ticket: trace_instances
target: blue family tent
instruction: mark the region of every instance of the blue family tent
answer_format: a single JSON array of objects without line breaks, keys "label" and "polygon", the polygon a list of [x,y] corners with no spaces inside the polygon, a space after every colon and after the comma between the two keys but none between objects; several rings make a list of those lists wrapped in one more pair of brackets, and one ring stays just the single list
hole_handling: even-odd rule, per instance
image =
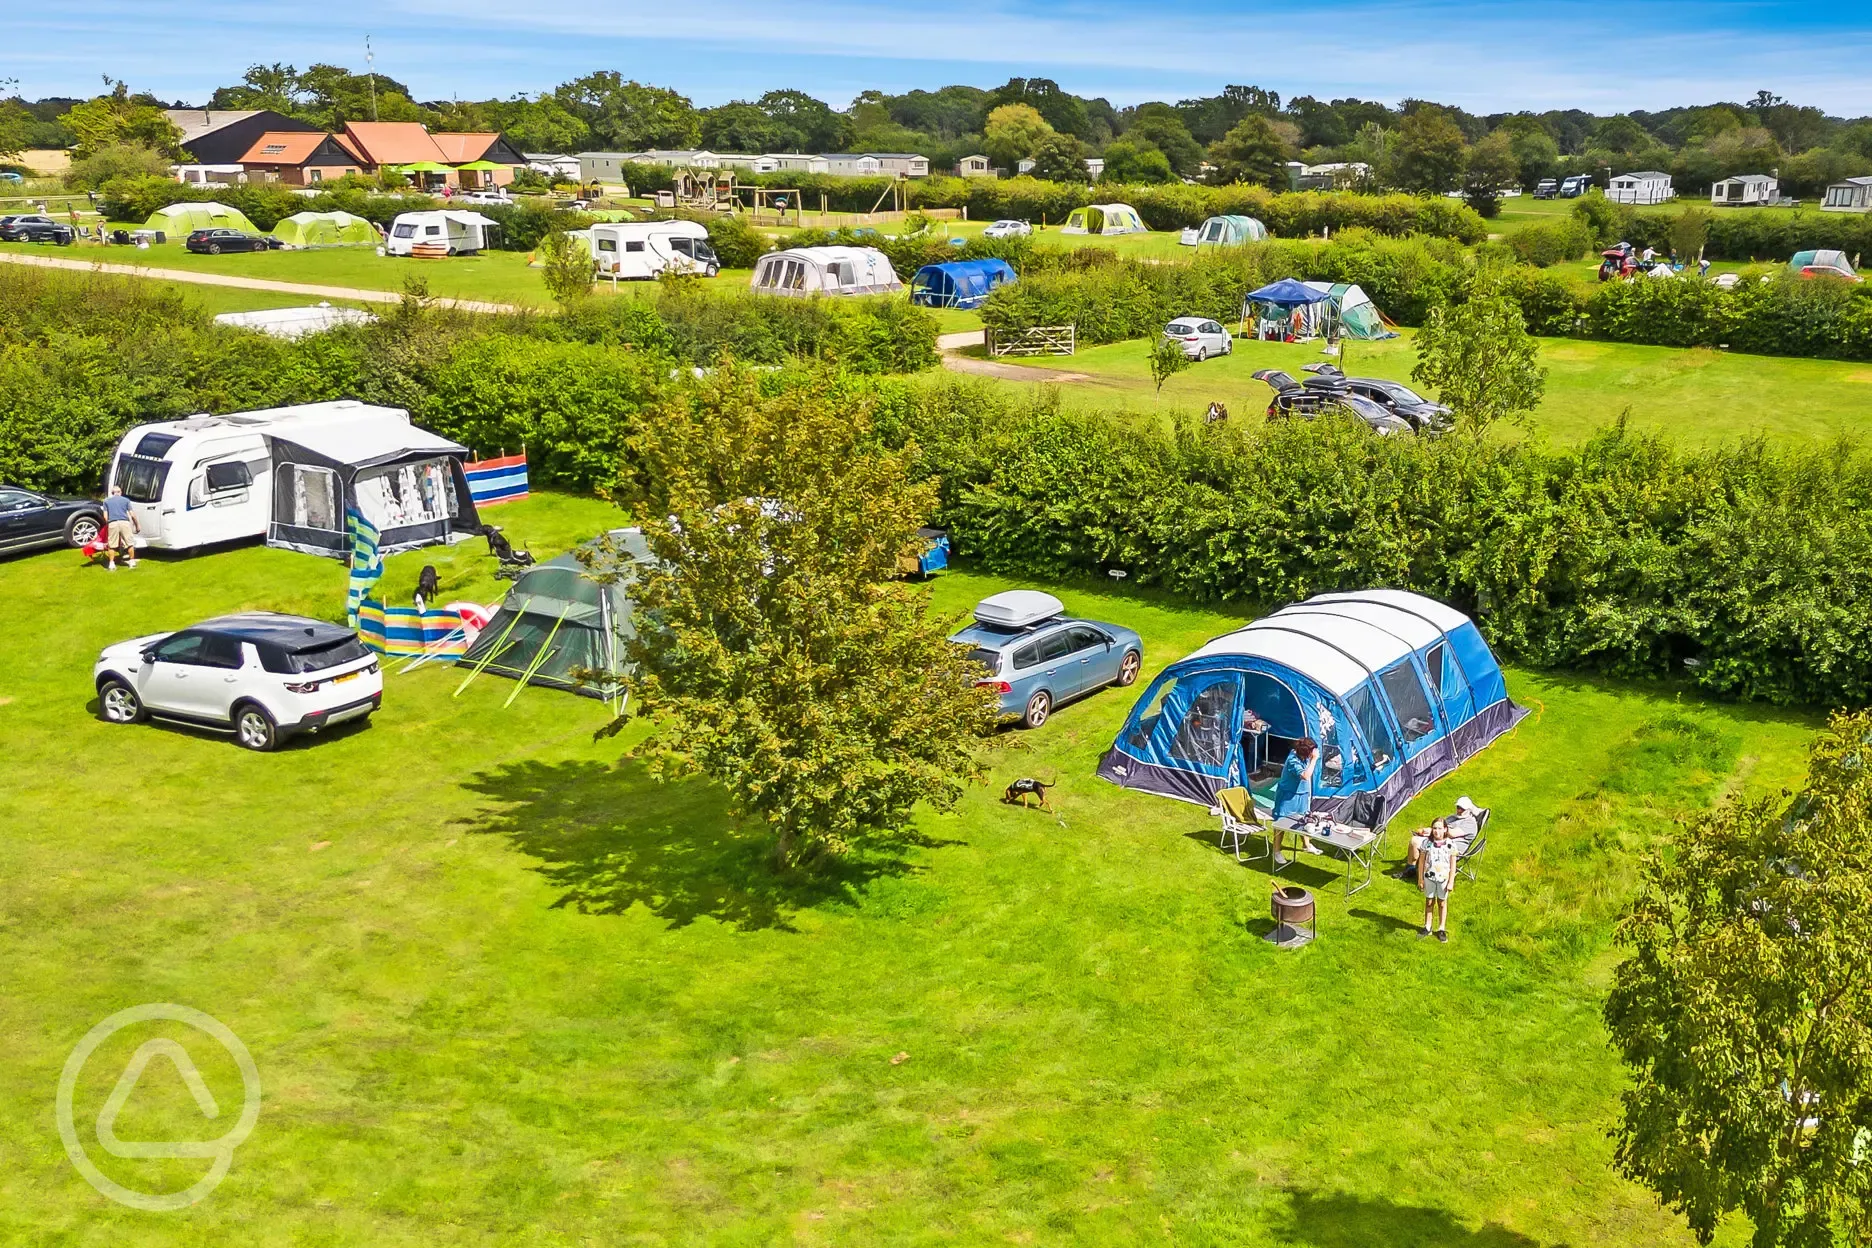
[{"label": "blue family tent", "polygon": [[1288,750],[1300,736],[1312,737],[1322,748],[1314,782],[1314,811],[1340,817],[1361,794],[1378,794],[1390,813],[1513,727],[1527,712],[1509,700],[1501,670],[1471,619],[1447,605],[1415,593],[1383,589],[1319,595],[1215,639],[1161,674],[1135,706],[1118,738],[1100,761],[1097,774],[1119,786],[1210,806],[1221,789],[1246,785],[1266,808]]},{"label": "blue family tent", "polygon": [[1330,297],[1329,291],[1316,288],[1296,278],[1284,278],[1250,292],[1246,297],[1246,302],[1285,309],[1308,305],[1326,300]]},{"label": "blue family tent", "polygon": [[916,272],[911,282],[911,301],[921,306],[966,309],[977,309],[995,288],[1017,280],[1017,275],[1008,263],[999,259],[977,259],[925,265]]}]

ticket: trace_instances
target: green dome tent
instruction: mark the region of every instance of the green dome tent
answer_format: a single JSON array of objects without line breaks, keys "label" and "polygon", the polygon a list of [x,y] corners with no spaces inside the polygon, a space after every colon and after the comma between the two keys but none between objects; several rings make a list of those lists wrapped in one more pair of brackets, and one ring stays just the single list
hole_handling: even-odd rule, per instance
[{"label": "green dome tent", "polygon": [[313,247],[363,244],[372,245],[379,241],[375,227],[367,219],[344,212],[301,212],[283,219],[274,227],[273,236],[290,247]]},{"label": "green dome tent", "polygon": [[226,228],[258,233],[256,227],[238,210],[228,205],[215,202],[183,202],[169,205],[152,213],[144,228],[163,231],[167,237],[177,239],[184,237],[193,229]]}]

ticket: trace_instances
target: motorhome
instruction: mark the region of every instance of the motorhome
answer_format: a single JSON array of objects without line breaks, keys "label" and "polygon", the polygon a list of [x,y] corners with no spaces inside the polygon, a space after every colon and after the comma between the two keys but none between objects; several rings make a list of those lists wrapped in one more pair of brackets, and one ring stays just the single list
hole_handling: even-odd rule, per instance
[{"label": "motorhome", "polygon": [[206,414],[135,427],[124,436],[112,460],[109,480],[130,500],[142,537],[152,549],[190,550],[218,543],[267,537],[278,545],[336,554],[343,548],[344,510],[352,505],[378,525],[386,547],[450,539],[479,523],[459,462],[466,452],[461,447],[411,425],[406,411],[345,400],[223,415]]},{"label": "motorhome", "polygon": [[1560,198],[1564,199],[1581,197],[1591,190],[1593,184],[1591,175],[1569,175],[1562,180],[1558,193]]},{"label": "motorhome", "polygon": [[497,222],[479,213],[466,210],[446,209],[403,213],[394,218],[385,243],[386,254],[397,256],[429,256],[473,254],[488,246],[488,230],[499,227]]},{"label": "motorhome", "polygon": [[719,273],[720,261],[708,241],[707,229],[699,223],[685,220],[664,221],[599,223],[591,226],[586,233],[599,276],[623,280],[655,278],[666,271],[693,272],[712,277]]}]

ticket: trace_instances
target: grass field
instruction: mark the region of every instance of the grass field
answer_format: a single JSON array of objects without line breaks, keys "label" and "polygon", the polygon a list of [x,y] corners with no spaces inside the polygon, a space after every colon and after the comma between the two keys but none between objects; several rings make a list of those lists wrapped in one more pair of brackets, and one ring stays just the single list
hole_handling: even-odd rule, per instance
[{"label": "grass field", "polygon": [[[1541,339],[1541,361],[1548,371],[1546,399],[1534,417],[1534,428],[1561,442],[1580,441],[1628,409],[1633,427],[1663,432],[1686,444],[1705,445],[1751,435],[1814,438],[1864,434],[1872,401],[1872,369],[1863,363],[1811,360],[1561,339]],[[1090,380],[1060,386],[1067,402],[1085,406],[1199,410],[1218,399],[1234,414],[1259,419],[1272,392],[1250,374],[1260,368],[1280,368],[1299,378],[1304,364],[1329,361],[1316,344],[1236,342],[1233,355],[1197,364],[1170,379],[1157,395],[1149,378],[1145,343],[1130,341],[1085,349],[1075,355],[1021,361],[1049,371],[1088,374]],[[1415,357],[1411,330],[1396,340],[1350,343],[1342,365],[1353,373],[1408,381]]]},{"label": "grass field", "polygon": [[[1416,892],[1384,878],[1347,904],[1317,858],[1284,876],[1321,889],[1320,943],[1294,954],[1265,945],[1268,878],[1216,849],[1214,821],[1197,807],[1115,791],[1090,774],[1132,699],[1108,690],[1021,736],[953,815],[924,815],[903,851],[861,854],[815,876],[771,874],[760,834],[735,826],[704,784],[654,785],[614,741],[594,743],[595,703],[485,678],[457,698],[451,669],[394,676],[375,722],[263,757],[194,731],[103,725],[89,711],[91,658],[103,643],[242,607],[336,613],[344,582],[338,563],[249,547],[106,574],[65,551],[0,562],[11,627],[0,633],[0,720],[12,766],[0,852],[0,927],[8,943],[0,1074],[0,1241],[45,1244],[1071,1243],[1523,1248],[1688,1245],[1683,1229],[1607,1166],[1620,1073],[1599,1026],[1612,916],[1634,885],[1634,856],[1681,814],[1731,792],[1771,792],[1797,781],[1811,723],[1795,716],[1707,704],[1678,693],[1511,670],[1530,719],[1403,815],[1401,827],[1469,792],[1497,809],[1480,881],[1455,890],[1450,945],[1416,939]],[[67,1163],[54,1128],[54,1088],[74,1043],[107,1014],[150,1001],[192,1005],[231,1027],[256,1058],[264,1109],[220,1189],[183,1213],[138,1213],[104,1201]],[[1238,621],[1140,594],[1064,585],[1068,608],[1139,628],[1152,670]],[[105,1157],[90,1125],[133,1047],[165,1025],[106,1042],[78,1080],[76,1122],[107,1175],[150,1192],[185,1187],[207,1163]],[[127,1141],[210,1135],[170,1064],[152,1064],[116,1125]],[[613,520],[601,505],[546,496],[501,510],[499,521],[541,555]],[[446,598],[495,594],[480,544],[393,558],[388,593],[403,601],[422,562],[442,567]],[[1058,819],[998,804],[995,787],[1020,774],[1057,780]],[[241,1094],[230,1061],[182,1031],[225,1117]],[[936,604],[955,611],[1007,582],[955,572],[934,583]]]}]

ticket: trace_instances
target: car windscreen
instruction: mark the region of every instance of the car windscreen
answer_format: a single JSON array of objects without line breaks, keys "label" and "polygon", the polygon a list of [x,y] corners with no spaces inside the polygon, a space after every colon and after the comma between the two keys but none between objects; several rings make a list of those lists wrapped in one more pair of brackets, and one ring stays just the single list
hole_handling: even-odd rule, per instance
[{"label": "car windscreen", "polygon": [[113,484],[122,489],[124,496],[135,502],[153,503],[160,500],[170,465],[166,462],[133,456],[122,456],[119,460]]},{"label": "car windscreen", "polygon": [[262,649],[263,666],[269,671],[284,674],[297,674],[315,672],[339,666],[369,657],[372,652],[355,636],[346,636],[323,644],[299,648],[289,651],[280,650],[270,646]]}]

